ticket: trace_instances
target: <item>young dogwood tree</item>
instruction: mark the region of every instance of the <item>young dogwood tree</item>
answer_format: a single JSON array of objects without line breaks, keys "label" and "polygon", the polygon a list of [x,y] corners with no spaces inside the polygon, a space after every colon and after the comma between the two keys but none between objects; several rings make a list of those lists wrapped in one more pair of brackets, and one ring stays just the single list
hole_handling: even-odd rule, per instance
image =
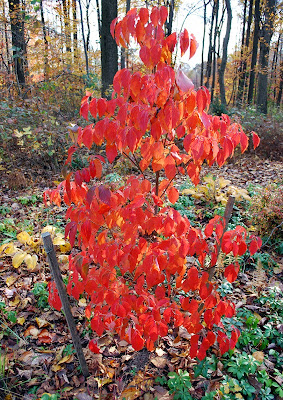
[{"label": "young dogwood tree", "polygon": [[[84,293],[88,302],[85,313],[93,330],[100,336],[106,331],[116,333],[139,351],[145,346],[152,351],[158,338],[167,335],[169,327],[184,327],[190,335],[190,357],[204,358],[207,350],[217,341],[222,354],[235,346],[240,331],[232,327],[227,334],[221,321],[222,317],[232,317],[235,312],[234,305],[226,298],[221,298],[215,282],[209,280],[209,270],[216,265],[220,240],[222,253],[232,253],[235,257],[243,255],[248,247],[252,255],[260,246],[260,240],[254,237],[247,239],[247,232],[241,227],[223,234],[224,224],[222,217],[214,217],[203,230],[191,226],[189,221],[170,206],[178,200],[179,192],[174,185],[175,177],[187,174],[195,185],[199,182],[199,174],[204,160],[210,166],[216,162],[221,167],[233,153],[236,146],[240,144],[242,153],[248,148],[248,138],[239,125],[231,122],[227,115],[212,116],[207,113],[210,102],[210,94],[206,88],[196,89],[180,68],[176,72],[171,66],[173,50],[180,44],[181,54],[194,55],[197,45],[195,37],[184,30],[179,37],[174,32],[166,38],[163,29],[167,16],[167,9],[153,7],[150,13],[146,8],[130,10],[122,20],[114,20],[111,26],[112,34],[118,44],[127,47],[132,37],[140,47],[141,71],[132,73],[128,68],[118,71],[113,82],[113,94],[110,100],[93,98],[89,91],[82,100],[80,113],[90,123],[79,130],[66,162],[70,163],[73,155],[80,146],[102,146],[111,165],[118,155],[125,156],[139,170],[139,174],[129,176],[123,185],[113,190],[103,181],[103,172],[106,161],[101,155],[90,155],[87,167],[69,174],[55,190],[50,190],[45,194],[53,202],[60,205],[62,200],[68,205],[66,233],[73,247],[76,241],[76,249],[69,258],[70,278],[67,287],[69,294],[78,299]],[[236,279],[240,265],[236,262],[225,269],[225,276],[230,282]],[[50,303],[60,309],[55,286],[51,285]],[[92,351],[99,352],[96,342],[92,340],[89,345]],[[253,133],[254,147],[260,143],[257,135]]]}]

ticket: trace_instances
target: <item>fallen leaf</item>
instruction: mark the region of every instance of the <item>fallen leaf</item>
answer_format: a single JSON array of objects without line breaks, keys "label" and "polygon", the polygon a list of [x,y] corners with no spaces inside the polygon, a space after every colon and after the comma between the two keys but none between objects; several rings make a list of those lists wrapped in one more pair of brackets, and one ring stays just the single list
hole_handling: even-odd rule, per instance
[{"label": "fallen leaf", "polygon": [[167,362],[166,358],[161,357],[157,356],[158,357],[153,358],[150,360],[152,364],[158,368],[162,369],[166,367],[167,363]]},{"label": "fallen leaf", "polygon": [[252,352],[253,359],[254,357],[257,361],[262,362],[263,362],[264,358],[264,353],[261,351],[257,351],[253,353]]},{"label": "fallen leaf", "polygon": [[25,318],[23,317],[18,317],[17,319],[17,323],[22,326],[24,324],[25,320]]},{"label": "fallen leaf", "polygon": [[20,264],[21,265],[25,258],[27,254],[26,252],[22,252],[21,251],[17,252],[13,257],[12,260],[12,264],[14,267],[15,268],[19,268]]},{"label": "fallen leaf", "polygon": [[26,244],[31,245],[31,244],[33,241],[31,237],[27,232],[24,231],[20,233],[17,235],[17,239],[21,242],[19,243]]},{"label": "fallen leaf", "polygon": [[31,256],[29,253],[25,258],[24,260],[27,266],[27,269],[30,271],[34,271],[37,265],[37,262],[38,258],[36,254],[35,256],[35,254]]},{"label": "fallen leaf", "polygon": [[39,328],[42,328],[47,326],[51,324],[46,320],[41,318],[36,317],[35,319]]},{"label": "fallen leaf", "polygon": [[9,287],[15,283],[18,278],[18,276],[12,275],[11,275],[7,277],[6,281],[6,285]]},{"label": "fallen leaf", "polygon": [[31,325],[25,330],[24,335],[24,337],[31,336],[32,336],[32,337],[37,339],[38,336],[40,332],[41,331],[34,326],[35,325]]},{"label": "fallen leaf", "polygon": [[61,364],[68,363],[72,362],[74,358],[73,354],[69,354],[71,355],[64,356],[58,363],[59,365]]}]

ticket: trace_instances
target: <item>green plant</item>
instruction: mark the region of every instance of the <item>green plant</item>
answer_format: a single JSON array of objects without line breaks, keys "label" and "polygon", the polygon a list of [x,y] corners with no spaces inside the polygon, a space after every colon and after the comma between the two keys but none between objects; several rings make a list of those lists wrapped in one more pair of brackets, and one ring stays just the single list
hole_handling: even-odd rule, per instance
[{"label": "green plant", "polygon": [[198,360],[198,364],[194,367],[194,377],[202,376],[206,378],[210,378],[211,373],[217,369],[217,360],[215,356],[213,355],[210,357],[205,357],[202,361]]},{"label": "green plant", "polygon": [[36,282],[32,291],[33,293],[37,299],[37,303],[38,307],[44,309],[44,308],[48,307],[48,298],[49,294],[47,288],[47,283],[45,282]]},{"label": "green plant", "polygon": [[[232,378],[227,375],[225,375],[218,392],[223,400],[233,400],[240,399],[253,400],[256,389],[245,380],[238,381],[236,378]],[[245,395],[245,397],[242,396]]]},{"label": "green plant", "polygon": [[263,267],[266,272],[270,275],[273,275],[273,269],[279,266],[278,265],[278,264],[270,254],[265,252],[266,253],[257,253],[252,256],[253,263],[252,261],[250,264],[250,265],[256,268],[259,267]]},{"label": "green plant", "polygon": [[228,369],[229,372],[239,379],[243,378],[246,374],[247,377],[250,374],[254,374],[257,370],[258,367],[261,363],[255,359],[252,355],[245,353],[247,352],[244,352],[240,353],[235,353],[227,363]]},{"label": "green plant", "polygon": [[69,356],[75,352],[75,350],[72,344],[67,344],[69,345],[66,345],[63,351],[63,356]]},{"label": "green plant", "polygon": [[189,390],[192,387],[191,380],[189,373],[187,371],[183,371],[179,369],[177,373],[175,372],[170,372],[168,375],[169,379],[167,383],[168,385],[170,394],[174,394],[174,400],[193,400],[193,397],[190,395]]}]

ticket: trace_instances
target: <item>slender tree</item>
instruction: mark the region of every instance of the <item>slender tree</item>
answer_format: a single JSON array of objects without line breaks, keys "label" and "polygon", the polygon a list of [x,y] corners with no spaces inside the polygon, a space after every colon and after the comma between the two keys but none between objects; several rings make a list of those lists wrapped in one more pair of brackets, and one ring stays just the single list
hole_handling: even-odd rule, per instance
[{"label": "slender tree", "polygon": [[47,32],[44,14],[43,4],[43,0],[40,0],[40,6],[41,20],[42,28],[44,43],[44,75],[45,79],[47,79],[49,74],[49,70],[48,55],[48,47]]},{"label": "slender tree", "polygon": [[280,66],[280,81],[278,94],[276,102],[277,107],[279,107],[281,102],[282,97],[283,85],[283,61],[281,61]]},{"label": "slender tree", "polygon": [[227,104],[226,99],[225,92],[224,75],[226,67],[227,61],[227,52],[231,29],[232,17],[231,0],[225,0],[226,7],[227,13],[227,23],[225,36],[223,42],[222,58],[219,70],[218,78],[219,82],[220,96],[221,104],[226,108]]},{"label": "slender tree", "polygon": [[257,110],[262,113],[267,114],[267,100],[268,78],[268,67],[270,47],[270,43],[273,33],[274,22],[276,13],[276,8],[277,0],[267,0],[264,9],[264,22],[262,26],[260,43],[259,66],[258,82],[257,91]]},{"label": "slender tree", "polygon": [[118,69],[118,52],[117,45],[110,32],[110,27],[111,23],[117,16],[117,0],[103,0],[101,10],[102,10],[101,21],[101,41],[100,39],[101,47],[101,57],[102,79],[102,97],[109,97],[109,93],[107,93],[115,75]]},{"label": "slender tree", "polygon": [[[123,46],[121,49],[121,69],[125,68],[126,64],[125,62],[126,58],[126,50]],[[127,13],[130,9],[131,4],[131,0],[126,0],[126,15]]]},{"label": "slender tree", "polygon": [[255,73],[255,69],[257,61],[258,48],[258,44],[260,28],[260,0],[255,0],[254,21],[253,43],[252,54],[249,82],[248,95],[248,104],[252,104],[254,91]]},{"label": "slender tree", "polygon": [[209,42],[208,56],[207,60],[206,71],[206,80],[205,85],[208,89],[209,87],[209,83],[211,75],[213,52],[214,51],[213,46],[213,33],[214,21],[216,13],[217,8],[218,0],[214,0],[213,3],[212,13],[210,25]]},{"label": "slender tree", "polygon": [[72,0],[72,5],[73,29],[73,46],[74,60],[77,56],[78,48],[78,42],[77,23],[77,4],[76,0]]},{"label": "slender tree", "polygon": [[242,105],[243,101],[244,78],[244,56],[245,45],[246,20],[247,0],[244,0],[243,24],[242,33],[241,46],[240,59],[240,63],[238,72],[239,82],[238,86],[237,99],[238,105]]},{"label": "slender tree", "polygon": [[87,48],[85,37],[84,29],[83,16],[81,1],[82,0],[78,0],[79,8],[80,12],[81,26],[82,36],[84,51],[85,58],[86,70],[87,80],[89,77],[89,64]]},{"label": "slender tree", "polygon": [[9,9],[12,39],[14,69],[16,78],[20,92],[25,85],[25,71],[26,53],[26,49],[24,25],[24,11],[23,4],[21,4],[20,0],[9,0]]},{"label": "slender tree", "polygon": [[215,0],[217,4],[216,8],[215,21],[214,33],[213,44],[213,54],[212,52],[213,59],[212,64],[213,68],[212,73],[212,77],[211,96],[211,102],[213,102],[215,85],[216,77],[217,64],[216,62],[217,58],[216,49],[217,40],[219,33],[218,19],[219,13],[219,1],[221,0]]}]

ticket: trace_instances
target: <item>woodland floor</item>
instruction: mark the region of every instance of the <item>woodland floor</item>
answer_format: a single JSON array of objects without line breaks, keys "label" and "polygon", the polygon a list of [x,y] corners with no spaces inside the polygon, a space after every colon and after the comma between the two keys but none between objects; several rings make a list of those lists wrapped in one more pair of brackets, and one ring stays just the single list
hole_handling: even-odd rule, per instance
[{"label": "woodland floor", "polygon": [[[207,392],[218,389],[226,373],[223,360],[219,360],[216,367],[205,373],[198,375],[193,373],[197,363],[188,357],[189,343],[187,333],[180,328],[178,332],[170,330],[168,335],[160,341],[156,350],[150,354],[146,349],[136,353],[130,345],[116,337],[104,335],[97,340],[103,354],[94,355],[88,348],[88,342],[93,336],[85,323],[84,312],[85,303],[84,298],[78,303],[72,302],[72,311],[77,323],[91,377],[85,379],[79,371],[78,364],[63,314],[52,309],[47,304],[45,283],[50,280],[50,272],[44,253],[37,248],[38,263],[35,271],[31,271],[23,264],[16,268],[12,267],[12,258],[3,252],[0,256],[0,316],[1,329],[0,334],[1,353],[0,366],[0,399],[23,399],[27,400],[40,399],[44,393],[57,394],[54,398],[86,400],[97,399],[126,399],[165,400],[174,398],[166,386],[156,382],[157,376],[167,378],[170,371],[189,370],[194,388],[190,392],[195,399],[202,399],[205,387]],[[52,207],[46,208],[42,202],[42,190],[60,179],[52,173],[28,172],[33,176],[35,184],[30,185],[30,179],[10,175],[5,172],[0,193],[0,243],[11,241],[19,247],[23,246],[17,240],[16,235],[24,230],[34,238],[39,238],[42,228],[47,225],[56,226],[59,232],[63,232],[64,224],[64,208]],[[254,268],[246,268],[235,282],[232,297],[238,310],[243,307],[257,313],[259,320],[258,327],[263,327],[271,310],[257,300],[271,287],[283,288],[282,280],[283,260],[267,246],[266,250],[271,255],[276,266],[271,272],[261,266]],[[233,185],[244,188],[258,185],[264,187],[271,183],[282,184],[283,174],[283,163],[260,159],[254,156],[243,156],[219,169],[214,167],[203,171],[202,175],[209,173],[229,179]],[[273,347],[282,358],[282,348],[277,344],[269,343],[265,349],[255,348],[264,358],[265,368],[270,376],[274,376],[276,362],[269,350]],[[261,385],[252,373],[249,377],[249,382],[256,390],[253,399],[264,399],[269,397],[259,396]],[[273,327],[279,334],[283,334],[283,321],[274,323]],[[68,249],[57,246],[62,262]],[[67,277],[67,264],[62,264],[62,274]],[[219,357],[216,347],[209,354]],[[249,344],[243,349],[247,352],[253,352]],[[278,377],[274,379],[280,386],[283,382]],[[14,186],[15,180],[19,178],[19,184]],[[273,398],[280,399],[279,395]],[[233,399],[234,393],[229,398]]]}]

